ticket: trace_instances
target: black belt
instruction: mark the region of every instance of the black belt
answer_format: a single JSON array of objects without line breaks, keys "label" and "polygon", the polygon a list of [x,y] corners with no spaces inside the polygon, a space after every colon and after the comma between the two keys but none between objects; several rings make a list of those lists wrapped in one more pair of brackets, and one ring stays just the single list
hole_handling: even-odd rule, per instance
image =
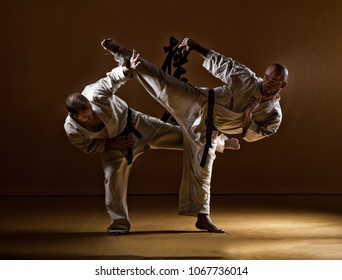
[{"label": "black belt", "polygon": [[[142,138],[142,134],[135,128],[133,127],[132,118],[132,111],[129,107],[128,109],[127,116],[127,121],[126,125],[124,129],[120,134],[126,137],[131,133],[133,133],[138,139]],[[128,162],[128,165],[132,164],[133,157],[132,148],[127,148],[127,152],[125,156]]]},{"label": "black belt", "polygon": [[212,133],[215,129],[213,119],[214,102],[215,100],[214,90],[210,89],[208,93],[208,109],[206,123],[206,141],[205,146],[200,164],[201,167],[204,168],[206,164],[207,157],[209,149],[210,148],[212,147],[211,142]]}]

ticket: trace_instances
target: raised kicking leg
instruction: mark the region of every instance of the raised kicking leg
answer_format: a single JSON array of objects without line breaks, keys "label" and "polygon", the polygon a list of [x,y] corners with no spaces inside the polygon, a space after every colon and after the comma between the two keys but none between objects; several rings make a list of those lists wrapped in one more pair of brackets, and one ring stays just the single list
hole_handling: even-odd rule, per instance
[{"label": "raised kicking leg", "polygon": [[[198,229],[205,230],[209,232],[222,233],[225,231],[219,228],[211,221],[209,213],[210,187],[212,163],[207,165],[206,169],[202,169],[199,164],[200,156],[203,152],[203,147],[195,143],[193,133],[191,128],[193,123],[197,117],[199,111],[207,101],[207,96],[194,87],[191,86],[180,80],[170,76],[155,67],[144,60],[142,62],[140,66],[135,72],[135,76],[143,85],[149,93],[175,117],[182,130],[184,136],[186,140],[185,142],[189,141],[189,147],[184,152],[189,152],[190,156],[185,156],[185,160],[188,164],[184,165],[182,180],[180,191],[180,208],[179,213],[182,215],[197,215],[197,221],[195,225]],[[132,56],[134,59],[135,53],[123,48],[122,48],[112,39],[107,39],[101,42],[103,47],[114,55],[115,59],[119,61],[123,59],[127,60]],[[228,149],[238,149],[239,147],[237,139],[227,140],[225,147]],[[215,159],[214,151],[211,161]],[[194,154],[190,154],[190,150],[194,150]]]}]

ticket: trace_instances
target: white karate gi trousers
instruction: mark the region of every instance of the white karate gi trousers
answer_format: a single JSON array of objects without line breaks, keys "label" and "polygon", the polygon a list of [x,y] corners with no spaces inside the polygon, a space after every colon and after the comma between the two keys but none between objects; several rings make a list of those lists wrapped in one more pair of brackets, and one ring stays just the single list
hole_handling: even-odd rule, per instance
[{"label": "white karate gi trousers", "polygon": [[[126,150],[106,150],[102,155],[103,166],[105,177],[105,202],[107,211],[111,218],[112,224],[108,227],[107,231],[112,234],[117,234],[128,233],[130,229],[130,224],[127,203],[127,189],[129,176],[132,165],[128,165],[127,159],[125,158]],[[131,133],[128,137],[135,137],[135,143],[132,149],[134,162],[138,156],[148,149],[158,149],[183,150],[182,136],[179,127],[166,123],[160,120],[132,110],[132,125],[143,135],[140,140]]]},{"label": "white karate gi trousers", "polygon": [[158,101],[176,120],[182,130],[184,150],[183,159],[183,169],[182,180],[179,193],[179,214],[195,216],[200,213],[206,214],[210,214],[210,187],[213,163],[216,156],[215,153],[217,143],[218,135],[217,131],[213,132],[212,137],[212,146],[209,150],[205,167],[201,168],[200,163],[204,149],[205,139],[200,140],[205,134],[206,125],[198,126],[194,129],[194,124],[202,108],[208,101],[208,89],[199,89],[167,74],[145,60],[141,58],[141,65],[133,72],[133,76],[142,84],[152,97]]}]

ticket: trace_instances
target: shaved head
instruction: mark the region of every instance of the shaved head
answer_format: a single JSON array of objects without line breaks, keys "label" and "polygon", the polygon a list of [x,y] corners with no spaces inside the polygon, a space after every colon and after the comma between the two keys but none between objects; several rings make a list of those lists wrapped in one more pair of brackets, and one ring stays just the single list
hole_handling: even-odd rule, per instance
[{"label": "shaved head", "polygon": [[282,64],[276,63],[271,64],[268,68],[272,71],[273,71],[279,75],[281,75],[283,77],[283,81],[287,81],[288,77],[288,69]]},{"label": "shaved head", "polygon": [[275,97],[276,94],[287,85],[288,72],[287,68],[283,65],[278,63],[273,63],[267,67],[262,84],[262,93],[264,100],[270,100]]}]

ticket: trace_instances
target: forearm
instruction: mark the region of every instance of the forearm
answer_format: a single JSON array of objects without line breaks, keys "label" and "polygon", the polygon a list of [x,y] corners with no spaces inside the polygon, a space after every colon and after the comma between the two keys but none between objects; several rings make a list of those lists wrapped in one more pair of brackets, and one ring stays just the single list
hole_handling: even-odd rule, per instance
[{"label": "forearm", "polygon": [[127,78],[131,78],[131,70],[125,66],[122,66],[122,70],[125,77]]},{"label": "forearm", "polygon": [[100,153],[104,151],[105,149],[105,143],[103,139],[95,139],[91,140],[82,138],[80,137],[76,137],[78,138],[69,138],[70,143],[77,148],[82,151],[86,153]]},{"label": "forearm", "polygon": [[209,52],[209,50],[205,48],[191,38],[184,38],[182,42],[178,47],[184,51],[188,51],[189,52],[193,50],[197,52],[204,58],[206,58],[206,57]]},{"label": "forearm", "polygon": [[114,138],[108,139],[105,140],[105,150],[121,150],[129,148],[132,148],[135,142],[133,138],[128,138],[124,136],[119,136]]},{"label": "forearm", "polygon": [[247,128],[245,132],[242,136],[243,139],[248,142],[252,142],[260,140],[266,137],[269,137],[275,133],[278,129],[280,125],[280,122],[275,121],[271,121],[258,123],[256,121],[252,120],[250,124]]},{"label": "forearm", "polygon": [[199,44],[197,42],[194,46],[193,50],[197,52],[205,59],[207,56],[209,52],[209,49],[205,48]]},{"label": "forearm", "polygon": [[120,66],[113,69],[111,70],[113,71],[108,72],[106,77],[99,80],[98,85],[97,83],[96,93],[99,94],[105,94],[110,97],[111,96],[123,85],[131,78],[130,71]]},{"label": "forearm", "polygon": [[215,77],[219,79],[226,84],[231,84],[232,80],[232,75],[236,75],[246,77],[248,77],[244,75],[248,74],[245,67],[240,64],[230,57],[226,57],[212,50],[210,50],[207,55],[204,59],[202,66],[207,70]]},{"label": "forearm", "polygon": [[109,150],[118,149],[118,145],[116,143],[115,138],[111,139],[106,139],[105,142],[105,150]]}]

